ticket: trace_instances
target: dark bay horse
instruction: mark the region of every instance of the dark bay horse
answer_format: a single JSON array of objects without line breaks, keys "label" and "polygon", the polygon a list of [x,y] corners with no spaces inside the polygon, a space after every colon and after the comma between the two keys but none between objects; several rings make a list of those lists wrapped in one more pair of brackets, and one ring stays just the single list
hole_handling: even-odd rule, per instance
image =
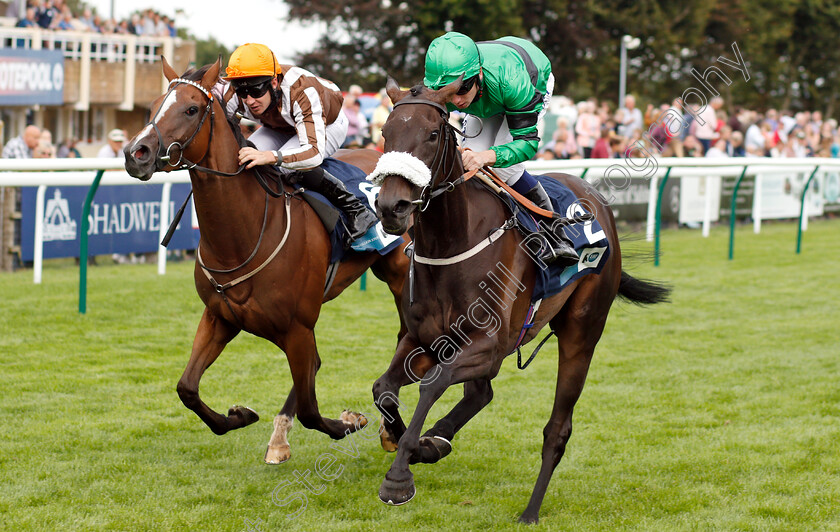
[{"label": "dark bay horse", "polygon": [[[315,393],[315,376],[321,364],[313,331],[323,303],[335,298],[370,266],[374,274],[388,284],[398,303],[408,264],[401,247],[382,257],[377,253],[350,253],[338,268],[329,290],[325,292],[331,240],[310,204],[275,180],[273,186],[238,164],[238,150],[245,143],[237,123],[226,116],[219,95],[211,93],[219,78],[221,60],[179,77],[164,58],[163,73],[170,82],[169,90],[152,104],[152,121],[125,146],[127,172],[146,182],[155,171],[170,171],[188,164],[201,236],[194,275],[197,292],[206,306],[195,337],[190,358],[176,389],[183,403],[219,435],[258,421],[258,415],[247,407],[234,406],[226,416],[214,411],[198,397],[200,377],[241,329],[273,342],[286,354],[294,385],[275,421],[264,461],[277,464],[291,457],[287,435],[296,414],[302,425],[339,439],[363,426],[368,421],[358,414],[346,410],[338,420],[321,416]],[[369,149],[343,153],[340,158],[370,173],[380,154]],[[277,198],[269,198],[269,190],[273,191]]]},{"label": "dark bay horse", "polygon": [[[386,89],[395,106],[384,127],[385,153],[382,160],[407,161],[408,171],[377,169],[383,182],[376,209],[388,233],[401,234],[413,217],[415,262],[413,273],[415,300],[411,302],[404,291],[402,306],[408,332],[401,339],[389,368],[373,387],[374,399],[383,414],[382,444],[386,450],[399,449],[379,491],[381,501],[398,505],[409,501],[416,493],[410,463],[434,463],[451,452],[451,440],[459,430],[493,398],[491,380],[497,375],[505,358],[514,351],[529,310],[538,263],[521,245],[523,237],[516,229],[499,232],[511,215],[501,201],[476,179],[462,182],[463,167],[445,106],[461,85],[459,80],[435,92],[420,86],[404,92],[390,79]],[[585,181],[567,174],[552,175],[572,190],[595,216],[606,235],[611,250],[600,273],[580,277],[557,294],[543,300],[522,343],[532,340],[546,324],[557,334],[559,351],[558,373],[553,411],[545,428],[541,467],[529,504],[519,518],[521,522],[537,523],[542,502],[553,472],[562,457],[572,431],[572,410],[582,391],[595,346],[601,337],[612,302],[618,295],[642,305],[665,301],[670,290],[658,284],[635,279],[622,271],[621,254],[613,215],[605,200]],[[421,437],[422,426],[431,408],[449,386],[464,382],[464,397],[452,410]],[[407,429],[398,412],[400,387],[420,380],[419,400]],[[418,182],[417,175],[425,172],[431,183]]]}]

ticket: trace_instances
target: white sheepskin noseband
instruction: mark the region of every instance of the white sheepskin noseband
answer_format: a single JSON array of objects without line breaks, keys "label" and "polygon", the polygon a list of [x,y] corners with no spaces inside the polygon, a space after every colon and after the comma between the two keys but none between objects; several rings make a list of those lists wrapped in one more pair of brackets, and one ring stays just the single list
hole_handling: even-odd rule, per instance
[{"label": "white sheepskin noseband", "polygon": [[389,175],[397,175],[404,178],[416,186],[423,187],[431,184],[431,170],[426,166],[424,162],[408,153],[402,152],[388,152],[381,156],[374,170],[367,178],[367,180],[377,186],[381,185],[385,177]]}]

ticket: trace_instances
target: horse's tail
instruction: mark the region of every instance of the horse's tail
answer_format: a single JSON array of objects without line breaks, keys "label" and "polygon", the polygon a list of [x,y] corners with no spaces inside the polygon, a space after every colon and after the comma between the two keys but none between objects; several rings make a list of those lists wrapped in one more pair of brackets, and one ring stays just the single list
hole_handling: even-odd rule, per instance
[{"label": "horse's tail", "polygon": [[619,287],[618,296],[626,300],[639,305],[645,305],[666,302],[670,301],[669,297],[672,290],[671,287],[663,283],[635,278],[623,271],[622,271]]}]

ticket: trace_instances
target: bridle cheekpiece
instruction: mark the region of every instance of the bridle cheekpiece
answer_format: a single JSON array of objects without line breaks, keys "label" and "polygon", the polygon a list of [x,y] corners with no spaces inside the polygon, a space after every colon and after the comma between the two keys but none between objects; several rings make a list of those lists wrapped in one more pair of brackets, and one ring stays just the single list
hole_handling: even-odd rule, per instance
[{"label": "bridle cheekpiece", "polygon": [[[167,166],[182,169],[191,169],[197,167],[197,162],[193,163],[183,157],[184,152],[197,135],[202,128],[205,121],[209,115],[211,117],[210,126],[212,135],[213,119],[212,121],[214,96],[209,90],[194,81],[182,78],[175,78],[170,81],[167,95],[175,89],[178,85],[183,84],[189,85],[198,89],[208,98],[208,102],[205,108],[199,124],[195,130],[185,143],[174,141],[164,149],[163,137],[158,127],[156,120],[162,106],[158,108],[157,112],[150,122],[153,127],[158,138],[159,145],[157,157],[155,165],[159,171]],[[173,162],[171,153],[173,148],[178,146],[178,159]],[[203,155],[199,160],[203,160]]]}]

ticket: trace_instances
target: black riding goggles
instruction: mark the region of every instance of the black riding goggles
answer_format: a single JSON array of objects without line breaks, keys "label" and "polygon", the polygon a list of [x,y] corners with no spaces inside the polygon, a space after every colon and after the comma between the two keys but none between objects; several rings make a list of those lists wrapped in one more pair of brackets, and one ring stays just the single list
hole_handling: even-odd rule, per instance
[{"label": "black riding goggles", "polygon": [[459,95],[464,95],[468,93],[473,87],[478,79],[478,75],[477,75],[463,81],[459,89],[456,94]]},{"label": "black riding goggles", "polygon": [[234,88],[235,93],[239,98],[244,100],[249,96],[255,99],[262,97],[268,90],[271,86],[271,80],[255,85],[245,85]]}]

